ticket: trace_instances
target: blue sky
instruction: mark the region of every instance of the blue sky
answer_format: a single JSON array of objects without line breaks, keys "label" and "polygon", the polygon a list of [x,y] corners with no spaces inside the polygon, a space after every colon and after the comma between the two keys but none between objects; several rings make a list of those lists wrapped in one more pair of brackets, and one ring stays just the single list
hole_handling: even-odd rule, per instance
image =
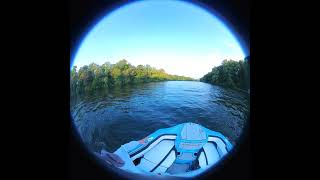
[{"label": "blue sky", "polygon": [[114,11],[102,18],[84,38],[80,45],[72,64],[80,67],[94,62],[100,65],[107,61],[111,63],[115,63],[122,59],[125,59],[135,66],[140,64],[144,65],[148,64],[157,68],[163,68],[167,73],[187,76],[195,78],[200,78],[214,67],[220,65],[223,59],[230,59],[239,60],[245,57],[240,45],[229,29],[216,17],[200,7],[187,2],[172,0],[147,0],[130,3]]}]

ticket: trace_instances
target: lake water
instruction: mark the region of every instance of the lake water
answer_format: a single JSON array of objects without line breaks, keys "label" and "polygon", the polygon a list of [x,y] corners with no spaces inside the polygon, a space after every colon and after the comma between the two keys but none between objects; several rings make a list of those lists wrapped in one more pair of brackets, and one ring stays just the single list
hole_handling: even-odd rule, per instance
[{"label": "lake water", "polygon": [[241,134],[249,113],[249,99],[248,95],[244,93],[226,89],[209,84],[195,81],[168,81],[166,82],[155,82],[142,84],[132,85],[99,91],[89,95],[80,95],[71,98],[71,113],[75,125],[83,141],[88,147],[94,151],[100,151],[102,148],[112,152],[121,146],[121,145],[133,140],[140,140],[160,128],[170,127],[185,122],[192,122],[200,124],[209,129],[220,132],[225,135],[234,145]]}]

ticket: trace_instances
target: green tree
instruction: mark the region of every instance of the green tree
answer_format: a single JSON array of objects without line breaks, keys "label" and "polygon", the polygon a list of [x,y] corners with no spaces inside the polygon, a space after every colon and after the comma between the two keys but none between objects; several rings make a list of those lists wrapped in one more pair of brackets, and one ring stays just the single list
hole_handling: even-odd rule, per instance
[{"label": "green tree", "polygon": [[100,66],[94,63],[81,67],[77,73],[77,66],[73,67],[71,71],[70,84],[72,93],[76,93],[91,92],[100,89],[105,88],[109,88],[117,86],[121,86],[129,84],[138,83],[142,83],[154,81],[177,80],[194,80],[191,78],[180,76],[167,74],[163,69],[159,70],[148,65],[144,66],[143,65],[139,65],[136,67],[132,65],[126,60],[122,60],[114,64],[110,64],[108,61]]},{"label": "green tree", "polygon": [[216,67],[212,68],[212,71],[208,73],[201,78],[200,77],[200,81],[209,83],[229,88],[240,89],[246,89],[250,86],[247,82],[249,81],[250,69],[248,62],[249,57],[248,57],[244,60],[246,61],[223,60],[221,65]]},{"label": "green tree", "polygon": [[78,79],[77,66],[73,66],[70,74],[70,84],[71,92],[76,92],[78,91],[77,88]]}]

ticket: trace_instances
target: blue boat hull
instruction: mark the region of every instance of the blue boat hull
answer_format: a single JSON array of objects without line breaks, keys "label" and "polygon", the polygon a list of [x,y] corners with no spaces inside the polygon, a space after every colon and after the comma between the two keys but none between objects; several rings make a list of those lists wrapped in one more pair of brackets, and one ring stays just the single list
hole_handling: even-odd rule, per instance
[{"label": "blue boat hull", "polygon": [[169,128],[159,129],[142,140],[136,141],[132,141],[123,145],[113,153],[117,154],[125,163],[124,166],[120,167],[121,169],[135,173],[150,175],[163,175],[176,176],[191,177],[196,176],[215,164],[229,152],[233,147],[227,138],[220,133],[208,129],[198,124],[192,123],[183,123]]}]

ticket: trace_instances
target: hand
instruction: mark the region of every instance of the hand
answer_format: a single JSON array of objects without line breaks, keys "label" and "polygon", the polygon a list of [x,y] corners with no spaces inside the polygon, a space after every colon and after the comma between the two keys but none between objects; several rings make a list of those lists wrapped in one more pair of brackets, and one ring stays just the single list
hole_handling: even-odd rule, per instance
[{"label": "hand", "polygon": [[117,167],[122,167],[125,163],[117,154],[106,152],[108,151],[102,151],[100,155],[99,156],[109,164]]}]

